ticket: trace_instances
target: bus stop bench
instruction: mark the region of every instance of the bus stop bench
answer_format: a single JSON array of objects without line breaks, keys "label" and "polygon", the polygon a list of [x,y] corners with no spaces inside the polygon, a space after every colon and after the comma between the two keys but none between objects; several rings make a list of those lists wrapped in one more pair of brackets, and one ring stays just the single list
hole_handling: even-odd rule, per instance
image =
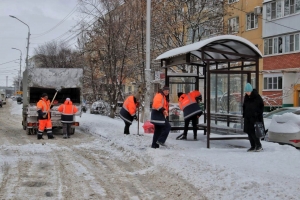
[{"label": "bus stop bench", "polygon": [[[210,140],[222,140],[239,139],[248,139],[248,136],[240,136],[247,134],[241,128],[237,128],[229,127],[222,125],[211,124],[210,126],[211,132],[217,134],[221,135],[225,135],[227,136],[217,137],[210,137]],[[200,128],[207,129],[207,123],[204,123],[196,125]]]},{"label": "bus stop bench", "polygon": [[216,114],[215,113],[211,113],[210,118],[211,116],[211,121],[220,121],[225,122],[236,123],[240,123],[244,120],[243,119],[242,115],[225,114],[220,113]]}]

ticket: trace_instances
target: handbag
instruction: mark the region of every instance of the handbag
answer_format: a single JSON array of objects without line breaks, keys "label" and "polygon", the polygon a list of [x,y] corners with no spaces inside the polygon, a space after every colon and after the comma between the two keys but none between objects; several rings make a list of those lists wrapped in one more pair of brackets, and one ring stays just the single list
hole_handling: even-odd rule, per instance
[{"label": "handbag", "polygon": [[260,138],[264,138],[265,136],[265,130],[264,123],[262,122],[255,122],[254,126],[255,130],[255,133],[256,137],[260,139]]}]

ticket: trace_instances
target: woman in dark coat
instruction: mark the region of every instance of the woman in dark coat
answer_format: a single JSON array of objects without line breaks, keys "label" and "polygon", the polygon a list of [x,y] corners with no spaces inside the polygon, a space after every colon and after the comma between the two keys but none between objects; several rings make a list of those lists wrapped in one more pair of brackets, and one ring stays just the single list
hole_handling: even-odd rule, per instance
[{"label": "woman in dark coat", "polygon": [[254,151],[258,152],[263,150],[260,140],[260,138],[257,138],[255,134],[255,130],[254,126],[255,122],[263,122],[263,116],[264,104],[262,99],[257,90],[252,88],[251,84],[247,83],[244,90],[246,94],[244,98],[243,108],[244,128],[244,132],[248,134],[249,141],[250,141],[251,148],[246,151],[250,152]]}]

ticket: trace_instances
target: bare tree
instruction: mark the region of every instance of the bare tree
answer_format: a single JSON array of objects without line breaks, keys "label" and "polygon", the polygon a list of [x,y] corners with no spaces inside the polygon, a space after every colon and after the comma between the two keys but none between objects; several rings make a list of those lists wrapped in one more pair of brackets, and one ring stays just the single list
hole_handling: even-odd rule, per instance
[{"label": "bare tree", "polygon": [[110,117],[114,117],[117,103],[117,101],[123,99],[123,86],[127,80],[137,81],[140,77],[142,69],[142,60],[139,56],[140,46],[137,39],[139,36],[137,19],[140,12],[140,8],[136,3],[139,1],[127,1],[125,2],[117,0],[82,0],[81,3],[83,7],[82,10],[85,11],[87,7],[93,7],[94,12],[90,15],[97,16],[94,23],[90,24],[91,30],[87,30],[87,34],[88,38],[84,48],[86,59],[93,60],[93,62],[88,64],[96,66],[96,76],[98,80],[98,90],[103,90],[105,97],[111,105]]},{"label": "bare tree", "polygon": [[79,67],[78,65],[78,61],[80,61],[79,53],[77,51],[73,51],[69,48],[67,47],[65,43],[61,43],[59,42],[53,41],[40,46],[34,49],[34,56],[36,63],[40,63],[38,67],[49,68],[70,68]]}]

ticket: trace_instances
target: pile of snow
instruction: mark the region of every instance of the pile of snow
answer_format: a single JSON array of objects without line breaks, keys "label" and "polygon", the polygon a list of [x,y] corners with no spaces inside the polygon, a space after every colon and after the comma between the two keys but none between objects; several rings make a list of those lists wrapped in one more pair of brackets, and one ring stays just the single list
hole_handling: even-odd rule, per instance
[{"label": "pile of snow", "polygon": [[277,133],[284,133],[286,134],[291,133],[295,133],[300,132],[300,116],[293,113],[285,113],[282,115],[274,115],[271,122],[269,127],[269,131]]}]

